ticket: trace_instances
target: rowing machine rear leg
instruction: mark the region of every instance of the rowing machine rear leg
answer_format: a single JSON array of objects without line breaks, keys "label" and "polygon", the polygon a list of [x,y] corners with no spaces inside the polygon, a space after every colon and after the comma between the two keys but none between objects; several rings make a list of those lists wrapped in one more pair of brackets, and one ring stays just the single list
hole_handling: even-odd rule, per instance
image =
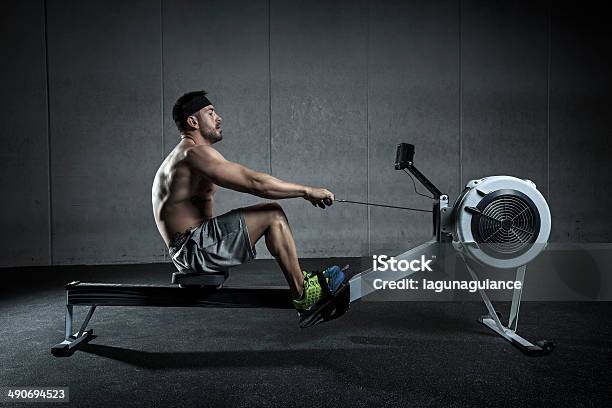
[{"label": "rowing machine rear leg", "polygon": [[78,332],[72,334],[73,326],[73,305],[66,305],[65,328],[65,338],[62,342],[57,344],[52,347],[51,352],[55,357],[64,357],[71,356],[80,345],[86,343],[94,338],[93,329],[86,330],[88,324],[97,306],[91,306]]},{"label": "rowing machine rear leg", "polygon": [[[521,283],[520,287],[514,289],[510,313],[507,327],[501,322],[503,316],[493,308],[493,304],[484,290],[479,287],[478,291],[489,313],[479,318],[480,322],[508,341],[526,355],[533,356],[544,356],[550,354],[555,348],[555,344],[550,341],[544,340],[532,342],[517,334],[519,312],[523,286],[525,278],[526,265],[517,268],[515,280]],[[477,282],[479,280],[473,265],[467,260],[465,260],[466,266],[473,280]]]}]

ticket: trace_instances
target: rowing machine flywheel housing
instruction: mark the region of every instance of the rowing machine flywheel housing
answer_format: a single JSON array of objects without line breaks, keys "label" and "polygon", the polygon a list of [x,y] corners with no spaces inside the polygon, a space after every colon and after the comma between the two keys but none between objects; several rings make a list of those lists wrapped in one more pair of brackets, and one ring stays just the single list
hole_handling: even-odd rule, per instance
[{"label": "rowing machine flywheel housing", "polygon": [[551,217],[549,208],[545,199],[532,181],[509,176],[493,176],[475,180],[471,180],[456,201],[453,208],[453,247],[468,257],[483,265],[504,269],[516,268],[527,264],[537,256],[547,245],[551,227]]}]

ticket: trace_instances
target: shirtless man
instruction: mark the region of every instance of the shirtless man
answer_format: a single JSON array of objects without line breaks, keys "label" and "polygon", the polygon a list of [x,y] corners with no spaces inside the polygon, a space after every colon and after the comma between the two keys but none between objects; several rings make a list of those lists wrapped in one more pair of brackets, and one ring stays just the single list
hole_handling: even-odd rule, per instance
[{"label": "shirtless man", "polygon": [[[157,227],[168,248],[172,261],[179,271],[198,274],[227,272],[229,268],[254,259],[256,255],[254,245],[264,236],[267,248],[279,264],[292,292],[294,305],[303,320],[320,308],[326,297],[315,274],[301,271],[295,244],[287,218],[280,205],[275,202],[270,202],[234,210],[220,216],[214,217],[214,195],[219,186],[273,200],[300,197],[321,208],[334,199],[334,194],[326,189],[311,187],[284,181],[267,174],[254,171],[239,164],[228,161],[212,145],[222,140],[222,119],[206,96],[206,91],[194,91],[181,96],[174,106],[172,114],[180,134],[180,141],[165,159],[156,173],[152,189],[152,204]],[[336,265],[323,272],[331,291],[343,280],[342,271]]]}]

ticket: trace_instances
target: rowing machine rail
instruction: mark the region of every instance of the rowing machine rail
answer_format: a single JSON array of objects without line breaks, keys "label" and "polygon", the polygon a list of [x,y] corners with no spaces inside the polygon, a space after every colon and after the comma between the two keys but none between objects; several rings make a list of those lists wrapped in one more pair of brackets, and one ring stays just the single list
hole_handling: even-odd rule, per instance
[{"label": "rowing machine rail", "polygon": [[[198,287],[180,287],[176,285],[139,285],[96,283],[83,283],[76,281],[66,285],[65,337],[62,342],[52,347],[52,354],[56,356],[69,356],[82,344],[93,338],[93,330],[86,329],[97,307],[102,306],[139,306],[184,307],[233,308],[274,308],[289,309],[293,308],[290,291],[285,287],[261,287],[251,288],[229,287],[220,288],[210,286]],[[79,330],[73,333],[74,311],[74,306],[89,306],[89,310]]]}]

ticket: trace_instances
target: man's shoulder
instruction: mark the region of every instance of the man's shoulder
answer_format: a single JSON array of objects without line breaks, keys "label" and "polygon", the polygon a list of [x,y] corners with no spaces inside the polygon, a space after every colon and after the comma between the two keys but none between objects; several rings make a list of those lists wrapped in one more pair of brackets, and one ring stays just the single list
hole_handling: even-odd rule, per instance
[{"label": "man's shoulder", "polygon": [[212,146],[204,145],[197,145],[195,146],[190,146],[185,149],[183,156],[187,162],[195,162],[200,164],[204,162],[214,162],[214,163],[225,160],[221,153]]}]

